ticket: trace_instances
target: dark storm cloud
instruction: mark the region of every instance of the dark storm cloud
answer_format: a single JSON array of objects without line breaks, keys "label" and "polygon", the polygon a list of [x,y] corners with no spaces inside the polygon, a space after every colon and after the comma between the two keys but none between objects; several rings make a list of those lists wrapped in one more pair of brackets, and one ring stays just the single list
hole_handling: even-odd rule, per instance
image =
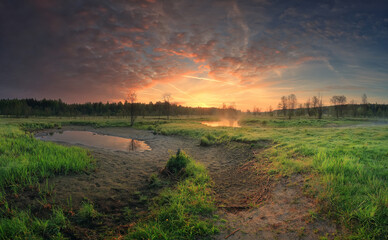
[{"label": "dark storm cloud", "polygon": [[[200,74],[205,69],[211,77],[222,80],[234,77],[247,87],[270,83],[273,79],[272,73],[300,65],[306,62],[319,61],[324,63],[341,78],[350,78],[348,65],[364,66],[370,64],[369,70],[381,72],[387,77],[384,67],[388,63],[385,44],[387,40],[387,4],[376,1],[372,3],[361,1],[186,1],[154,1],[42,0],[4,1],[0,2],[0,97],[37,97],[62,98],[68,101],[82,101],[117,99],[125,96],[125,90],[132,87],[143,88],[159,83],[172,81],[183,74]],[[380,62],[371,64],[374,54]]]}]

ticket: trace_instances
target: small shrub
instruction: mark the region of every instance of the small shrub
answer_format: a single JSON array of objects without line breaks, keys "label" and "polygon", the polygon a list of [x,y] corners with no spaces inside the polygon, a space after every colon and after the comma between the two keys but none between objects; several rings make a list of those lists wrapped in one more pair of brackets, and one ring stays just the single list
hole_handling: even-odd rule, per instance
[{"label": "small shrub", "polygon": [[150,183],[150,187],[160,187],[162,184],[162,182],[157,175],[158,174],[152,174],[150,177],[149,181]]},{"label": "small shrub", "polygon": [[203,146],[210,146],[211,144],[209,140],[206,136],[202,136],[200,140],[200,145]]},{"label": "small shrub", "polygon": [[153,207],[151,210],[151,215],[146,219],[138,223],[133,230],[124,239],[210,239],[211,236],[219,232],[218,227],[214,225],[218,218],[213,216],[216,209],[213,196],[212,196],[210,179],[204,166],[196,163],[182,151],[178,151],[176,156],[172,156],[166,165],[175,166],[170,170],[180,173],[184,168],[185,172],[185,178],[180,178],[176,186],[167,188],[162,191],[159,196],[153,199]]},{"label": "small shrub", "polygon": [[92,220],[100,216],[100,212],[99,214],[97,210],[95,210],[93,204],[88,202],[84,202],[81,207],[78,213],[78,216],[81,221],[87,221]]},{"label": "small shrub", "polygon": [[174,174],[180,173],[181,171],[187,167],[187,165],[190,161],[190,159],[188,155],[183,151],[180,150],[180,149],[176,152],[178,153],[174,156],[171,156],[166,165],[166,169],[170,172]]},{"label": "small shrub", "polygon": [[203,146],[209,146],[214,144],[217,142],[217,138],[214,135],[210,134],[205,135],[207,136],[202,136],[200,140],[200,145]]}]

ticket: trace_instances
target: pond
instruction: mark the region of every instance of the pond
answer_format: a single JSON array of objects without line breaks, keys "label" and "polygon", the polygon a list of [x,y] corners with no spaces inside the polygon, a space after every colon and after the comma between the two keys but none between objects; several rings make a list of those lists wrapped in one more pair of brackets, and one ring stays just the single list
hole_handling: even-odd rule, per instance
[{"label": "pond", "polygon": [[79,144],[87,146],[100,148],[130,152],[135,151],[139,152],[143,152],[151,149],[152,148],[143,141],[136,140],[128,138],[119,137],[106,135],[103,135],[88,131],[65,131],[61,132],[48,133],[47,135],[36,136],[37,139],[45,141],[59,142],[63,142],[71,144]]},{"label": "pond", "polygon": [[238,122],[237,120],[229,120],[226,119],[218,121],[202,122],[202,124],[212,127],[218,127],[222,126],[231,127],[241,127]]}]

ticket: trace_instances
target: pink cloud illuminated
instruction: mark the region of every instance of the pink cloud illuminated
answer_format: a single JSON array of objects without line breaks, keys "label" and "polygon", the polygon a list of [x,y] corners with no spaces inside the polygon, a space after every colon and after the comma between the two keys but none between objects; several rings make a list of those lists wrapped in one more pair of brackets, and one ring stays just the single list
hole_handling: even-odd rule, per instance
[{"label": "pink cloud illuminated", "polygon": [[293,3],[275,4],[270,1],[160,1],[153,0],[140,1],[90,1],[28,0],[22,7],[12,3],[0,4],[0,19],[4,26],[0,27],[2,53],[0,57],[0,97],[33,97],[59,98],[71,102],[100,101],[114,101],[125,98],[128,89],[136,89],[140,100],[145,102],[162,100],[163,93],[171,93],[175,101],[192,106],[210,106],[219,107],[223,103],[234,103],[238,108],[246,109],[261,105],[264,109],[271,105],[275,108],[281,96],[297,92],[301,101],[321,91],[326,98],[341,91],[356,97],[366,90],[384,98],[388,87],[384,82],[388,76],[385,67],[388,61],[384,52],[387,33],[384,29],[385,19],[376,6],[363,13],[365,6],[333,4],[316,4],[308,2],[297,9]]}]

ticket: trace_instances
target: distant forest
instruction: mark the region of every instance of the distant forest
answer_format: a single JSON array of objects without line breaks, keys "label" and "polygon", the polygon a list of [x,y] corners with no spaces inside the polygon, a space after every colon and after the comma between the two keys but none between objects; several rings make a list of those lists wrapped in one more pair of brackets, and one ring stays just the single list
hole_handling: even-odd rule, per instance
[{"label": "distant forest", "polygon": [[221,113],[222,109],[216,108],[187,107],[170,103],[166,101],[153,103],[151,102],[147,104],[143,103],[120,102],[116,103],[104,103],[100,102],[79,104],[67,104],[60,100],[49,100],[45,99],[41,100],[29,99],[0,99],[0,115],[14,116],[17,117],[40,116],[66,116],[70,117],[75,116],[130,116],[132,112],[139,116],[160,116],[195,115],[209,115]]},{"label": "distant forest", "polygon": [[[143,103],[120,102],[116,103],[102,103],[102,102],[78,104],[67,104],[60,100],[49,100],[45,99],[41,100],[29,99],[0,99],[0,115],[14,117],[45,116],[65,116],[69,117],[84,116],[115,116],[128,117],[134,114],[137,116],[165,116],[196,115],[220,115],[235,116],[242,111],[236,109],[232,106],[227,106],[224,104],[222,108],[187,107],[171,103],[167,101],[161,102],[159,101],[155,103],[151,102],[147,104]],[[344,117],[373,117],[388,118],[388,104],[382,104],[373,103],[356,104],[352,103],[348,104],[343,104],[343,102],[333,102],[333,106],[324,106],[319,98],[316,105],[313,101],[302,104],[296,105],[292,95],[291,98],[282,97],[277,110],[271,110],[266,112],[262,112],[256,107],[252,112],[248,111],[247,114],[254,115],[285,116],[289,118],[297,116],[304,116],[320,118],[323,116]]]}]

